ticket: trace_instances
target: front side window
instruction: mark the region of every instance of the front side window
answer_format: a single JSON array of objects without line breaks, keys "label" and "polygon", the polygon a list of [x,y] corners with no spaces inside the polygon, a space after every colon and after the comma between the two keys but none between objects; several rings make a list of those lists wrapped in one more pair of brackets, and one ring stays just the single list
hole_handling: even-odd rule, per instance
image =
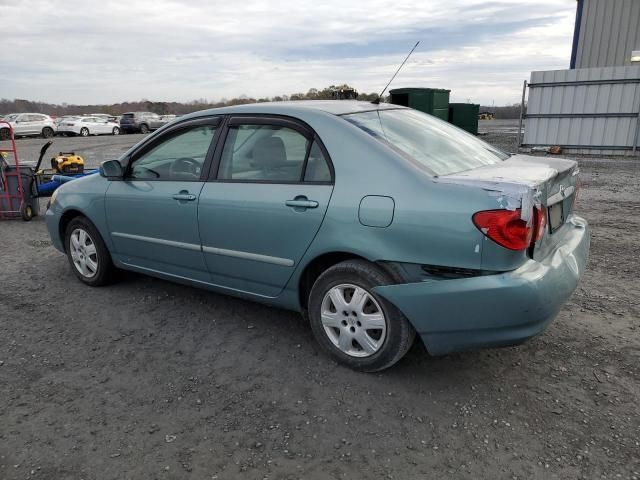
[{"label": "front side window", "polygon": [[290,182],[300,181],[309,144],[309,140],[303,135],[297,131],[286,127],[275,125],[251,124],[244,124],[229,127],[217,178],[224,180]]},{"label": "front side window", "polygon": [[509,155],[468,133],[430,115],[412,109],[387,109],[344,115],[343,118],[392,148],[406,158],[416,163],[433,175],[446,175],[500,162],[506,159]]},{"label": "front side window", "polygon": [[199,125],[186,128],[177,132],[167,133],[168,138],[150,149],[134,160],[130,169],[129,178],[137,180],[161,180],[184,181],[199,181],[206,156],[216,131],[216,125]]}]

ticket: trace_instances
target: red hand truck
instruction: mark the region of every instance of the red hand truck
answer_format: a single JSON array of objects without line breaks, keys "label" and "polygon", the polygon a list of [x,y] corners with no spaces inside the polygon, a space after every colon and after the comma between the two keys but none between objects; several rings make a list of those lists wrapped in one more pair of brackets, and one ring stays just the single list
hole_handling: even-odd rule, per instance
[{"label": "red hand truck", "polygon": [[[22,169],[21,169],[12,127],[8,122],[0,120],[0,129],[7,127],[9,131],[9,139],[11,143],[11,148],[5,149],[0,149],[0,184],[0,220],[20,217],[27,222],[32,219],[35,213],[34,208],[27,200],[28,196],[26,195]],[[12,166],[6,159],[7,154],[12,154],[14,163]]]}]

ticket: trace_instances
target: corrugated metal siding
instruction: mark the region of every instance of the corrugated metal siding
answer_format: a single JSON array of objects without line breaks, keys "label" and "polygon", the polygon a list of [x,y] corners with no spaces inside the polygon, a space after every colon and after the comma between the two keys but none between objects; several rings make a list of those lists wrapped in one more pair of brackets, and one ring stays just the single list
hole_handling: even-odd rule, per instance
[{"label": "corrugated metal siding", "polygon": [[640,49],[640,0],[583,0],[583,6],[576,58],[575,68],[586,68],[631,65],[630,58],[632,51]]},{"label": "corrugated metal siding", "polygon": [[[532,72],[527,107],[526,124],[523,144],[528,146],[543,145],[563,145],[566,152],[613,155],[627,153],[634,143],[640,108],[640,66],[618,67]],[[571,85],[570,82],[582,82],[593,81],[600,82],[611,81],[623,83],[600,83],[588,85]],[[604,147],[598,148],[581,149],[577,146]],[[608,118],[606,114],[628,115]],[[544,118],[534,118],[539,114]],[[588,118],[578,116],[587,114]]]}]

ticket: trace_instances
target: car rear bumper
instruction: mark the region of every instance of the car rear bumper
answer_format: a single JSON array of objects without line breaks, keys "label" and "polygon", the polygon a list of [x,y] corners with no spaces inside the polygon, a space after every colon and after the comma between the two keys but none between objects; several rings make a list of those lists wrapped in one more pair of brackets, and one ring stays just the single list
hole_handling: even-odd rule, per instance
[{"label": "car rear bumper", "polygon": [[553,319],[575,289],[587,263],[590,241],[589,227],[586,220],[573,215],[561,231],[555,234],[563,236],[547,257],[539,261],[529,260],[516,270],[499,274],[449,280],[436,280],[378,287],[373,290],[400,309],[413,325],[431,354],[438,355],[474,348],[505,346],[518,344],[543,331]]}]

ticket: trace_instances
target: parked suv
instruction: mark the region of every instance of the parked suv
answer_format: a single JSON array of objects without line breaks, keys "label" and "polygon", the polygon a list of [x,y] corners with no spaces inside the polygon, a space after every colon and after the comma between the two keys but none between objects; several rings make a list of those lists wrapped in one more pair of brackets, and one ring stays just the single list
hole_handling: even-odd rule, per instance
[{"label": "parked suv", "polygon": [[168,122],[162,119],[159,115],[151,112],[127,112],[129,113],[124,113],[120,119],[120,124],[121,130],[125,133],[139,132],[145,134],[152,130],[158,129]]},{"label": "parked suv", "polygon": [[[52,118],[47,115],[36,113],[15,113],[4,116],[3,120],[9,123],[13,129],[15,136],[42,136],[45,138],[53,137],[56,131],[56,126]],[[5,140],[9,138],[9,129],[0,125],[0,139]]]}]

